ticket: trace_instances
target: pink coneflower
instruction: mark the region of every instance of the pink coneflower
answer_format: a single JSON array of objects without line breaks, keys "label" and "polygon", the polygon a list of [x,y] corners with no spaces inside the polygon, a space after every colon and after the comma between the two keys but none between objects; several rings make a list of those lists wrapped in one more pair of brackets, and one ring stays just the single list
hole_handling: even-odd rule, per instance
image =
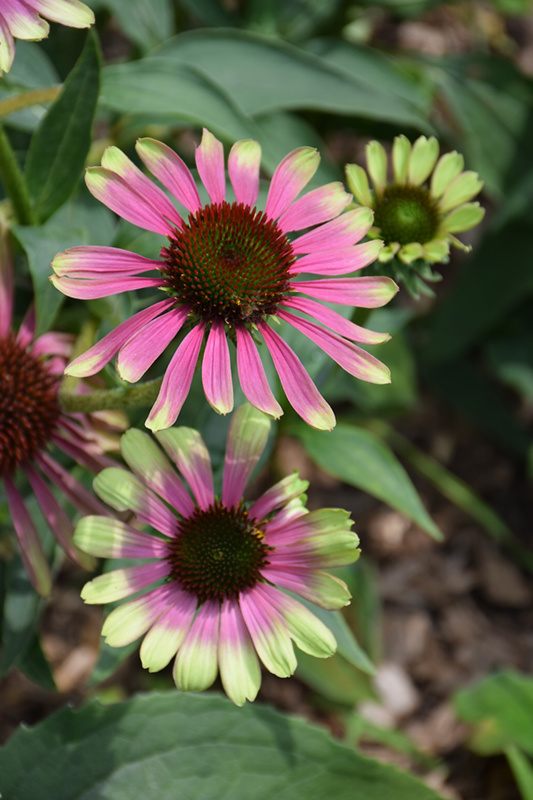
[{"label": "pink coneflower", "polygon": [[337,644],[329,629],[300,602],[282,590],[287,590],[326,609],[336,609],[348,604],[350,596],[345,584],[322,569],[354,562],[358,556],[358,538],[351,530],[350,514],[337,508],[307,512],[303,493],[308,486],[296,473],[278,482],[249,506],[242,499],[244,488],[267,443],[270,421],[261,413],[248,404],[235,411],[228,434],[221,497],[215,496],[209,454],[198,431],[183,427],[157,432],[157,439],[190,487],[192,497],[168,459],[148,434],[131,428],[121,439],[122,454],[132,472],[117,468],[106,469],[95,478],[95,492],[116,510],[133,512],[139,522],[151,526],[153,533],[142,532],[111,517],[85,517],[76,527],[75,542],[88,553],[105,558],[139,558],[142,564],[105,573],[85,585],[81,595],[87,603],[109,603],[144,592],[113,610],[104,622],[103,635],[111,646],[124,646],[143,636],[140,654],[143,666],[153,672],[163,669],[175,657],[173,677],[180,690],[201,691],[211,686],[219,671],[226,694],[238,705],[255,698],[261,682],[259,662],[278,677],[289,677],[297,667],[292,641],[303,651],[319,658],[333,654]]},{"label": "pink coneflower", "polygon": [[[0,230],[0,485],[5,487],[8,506],[23,562],[35,588],[43,595],[50,594],[51,576],[34,523],[16,486],[16,472],[25,474],[48,525],[64,550],[70,557],[86,566],[90,563],[72,542],[73,526],[67,514],[55,498],[47,482],[57,487],[72,505],[84,513],[102,513],[106,509],[49,453],[50,445],[55,445],[78,463],[96,472],[113,462],[102,455],[101,436],[106,434],[106,414],[100,414],[100,420],[80,414],[63,413],[58,402],[59,382],[72,351],[73,337],[62,333],[48,332],[35,339],[35,316],[31,306],[17,333],[11,331],[13,304],[11,261],[5,240]],[[105,426],[100,432],[98,423]]]},{"label": "pink coneflower", "polygon": [[88,27],[94,23],[94,14],[90,8],[77,0],[0,0],[0,73],[10,70],[15,54],[15,46],[14,39],[33,40],[41,40],[47,36],[49,31],[49,26],[45,19],[39,16],[41,14],[48,19],[70,27],[81,28]]},{"label": "pink coneflower", "polygon": [[[203,343],[202,380],[207,401],[219,414],[233,409],[233,390],[228,337],[236,346],[237,369],[243,393],[254,406],[276,418],[283,412],[269,387],[256,342],[266,344],[288,399],[299,415],[314,428],[331,429],[335,423],[334,415],[294,352],[268,322],[282,320],[299,330],[355,377],[375,383],[389,383],[389,369],[354,343],[375,344],[388,340],[388,335],[364,329],[318,301],[371,308],[385,304],[397,291],[396,283],[386,277],[341,277],[364,267],[376,258],[383,244],[375,241],[357,244],[372,225],[372,211],[362,208],[341,215],[351,198],[338,181],[314,190],[296,199],[316,171],[321,156],[311,147],[298,148],[283,159],[272,177],[264,212],[257,209],[261,149],[253,140],[238,141],[231,149],[227,168],[236,201],[227,200],[223,145],[206,130],[196,153],[196,165],[211,202],[203,205],[190,171],[174,151],[157,140],[141,139],[136,150],[148,169],[190,213],[185,221],[165,194],[116,147],[106,149],[101,166],[87,170],[86,182],[92,194],[131,223],[168,237],[158,260],[150,260],[128,251],[102,247],[77,247],[55,256],[53,284],[68,296],[89,299],[145,287],[158,287],[167,297],[129,318],[68,367],[67,373],[84,377],[98,372],[118,351],[117,369],[122,379],[137,382],[182,329],[189,328],[167,368],[159,395],[145,424],[155,431],[173,425],[188,394]],[[317,273],[318,279],[301,278],[301,273]],[[138,276],[157,269],[158,277]],[[288,236],[305,229],[311,229],[294,239]]]}]

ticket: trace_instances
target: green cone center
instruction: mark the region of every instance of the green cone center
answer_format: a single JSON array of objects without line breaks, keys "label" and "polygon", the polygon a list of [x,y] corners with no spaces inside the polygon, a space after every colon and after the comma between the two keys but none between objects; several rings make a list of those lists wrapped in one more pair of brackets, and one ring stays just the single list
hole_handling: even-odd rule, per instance
[{"label": "green cone center", "polygon": [[170,566],[170,578],[176,580],[183,589],[195,595],[200,602],[238,597],[241,592],[252,587],[261,580],[261,568],[267,564],[267,554],[270,548],[264,543],[264,535],[254,519],[250,519],[244,506],[228,508],[217,501],[206,510],[197,509],[191,517],[180,522],[176,537],[168,543],[169,553],[167,558]]},{"label": "green cone center", "polygon": [[60,411],[57,399],[57,377],[50,374],[40,360],[28,353],[18,344],[12,335],[0,340],[0,478],[13,475],[18,466],[32,461],[39,452],[45,448],[53,433]]},{"label": "green cone center", "polygon": [[189,216],[188,221],[182,230],[176,230],[170,240],[169,246],[162,249],[161,254],[166,263],[164,272],[169,290],[182,302],[190,304],[195,314],[208,321],[218,319],[233,325],[240,322],[257,323],[267,315],[274,314],[289,286],[289,270],[295,259],[290,242],[274,221],[267,218],[264,213],[243,204],[225,202],[205,206]]},{"label": "green cone center", "polygon": [[380,229],[380,236],[384,239],[385,244],[396,243],[403,245],[416,242],[423,244],[434,238],[438,227],[438,214],[436,205],[432,200],[428,191],[423,187],[390,185],[386,187],[382,196],[377,202],[375,209],[374,225]]}]

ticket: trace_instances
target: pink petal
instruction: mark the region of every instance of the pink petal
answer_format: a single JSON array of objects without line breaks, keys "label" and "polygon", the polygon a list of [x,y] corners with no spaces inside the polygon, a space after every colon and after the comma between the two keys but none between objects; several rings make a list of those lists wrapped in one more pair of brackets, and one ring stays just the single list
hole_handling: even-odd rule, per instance
[{"label": "pink petal", "polygon": [[296,665],[296,660],[290,638],[281,614],[269,601],[266,593],[264,584],[258,584],[247,592],[240,593],[239,602],[243,617],[258,655],[269,671],[282,677],[286,677],[294,672]]},{"label": "pink petal", "polygon": [[326,325],[340,335],[352,340],[366,344],[381,344],[391,339],[390,334],[375,332],[357,325],[330,308],[310,299],[297,297],[288,296],[280,306],[293,308],[309,315],[312,319],[316,319]]},{"label": "pink petal", "polygon": [[225,414],[233,410],[233,391],[231,367],[229,349],[223,321],[215,320],[212,324],[207,340],[202,365],[202,378],[206,399],[214,410],[220,414]]},{"label": "pink petal", "polygon": [[52,588],[52,582],[50,572],[40,541],[38,534],[21,497],[10,478],[6,476],[4,480],[9,511],[19,545],[19,552],[25,568],[35,589],[43,596],[49,595]]},{"label": "pink petal", "polygon": [[156,208],[141,194],[136,191],[122,178],[113,171],[100,167],[91,167],[86,170],[85,179],[89,191],[101,202],[120,216],[143,229],[152,231],[167,236],[172,234],[173,226],[167,221],[161,208]]},{"label": "pink petal", "polygon": [[195,213],[202,205],[194,180],[190,171],[183,160],[168,146],[154,139],[148,138],[142,138],[137,141],[136,148],[138,154],[150,171],[165,187],[190,213]]},{"label": "pink petal", "polygon": [[275,398],[269,386],[259,353],[251,335],[244,325],[235,325],[237,344],[237,365],[240,384],[243,392],[251,404],[268,415],[277,419],[283,414],[283,410]]},{"label": "pink petal", "polygon": [[199,432],[190,428],[181,427],[156,432],[157,439],[167,454],[177,466],[183,476],[191,488],[198,507],[205,509],[209,508],[214,502],[213,478],[209,453]]},{"label": "pink petal", "polygon": [[51,265],[56,275],[80,278],[92,278],[103,272],[108,277],[116,273],[121,276],[128,275],[133,275],[155,269],[159,269],[163,266],[161,261],[146,258],[137,254],[120,248],[97,246],[82,246],[72,248],[56,255]]},{"label": "pink petal", "polygon": [[94,473],[98,473],[102,469],[102,465],[99,459],[95,458],[93,455],[78,444],[70,440],[66,437],[56,432],[52,436],[54,443],[75,461],[81,465],[85,466]]},{"label": "pink petal", "polygon": [[76,278],[62,277],[51,275],[50,280],[55,288],[69,297],[81,299],[93,299],[116,295],[128,291],[134,291],[139,289],[165,286],[166,282],[160,278],[149,278],[137,277],[104,279],[80,280]]},{"label": "pink petal", "polygon": [[195,155],[198,172],[207,191],[212,203],[222,203],[225,199],[225,184],[224,153],[222,143],[218,140],[208,131],[204,127],[201,144],[197,149]]},{"label": "pink petal", "polygon": [[308,482],[300,481],[294,473],[279,481],[263,493],[252,505],[249,510],[249,517],[261,520],[272,513],[275,509],[286,505],[295,498],[301,496],[304,490],[308,486]]},{"label": "pink petal", "polygon": [[350,273],[367,266],[375,260],[383,248],[383,244],[379,239],[361,244],[337,250],[333,249],[328,251],[317,251],[296,260],[290,268],[291,275],[303,272],[330,275],[337,275]]},{"label": "pink petal", "polygon": [[362,239],[372,225],[372,215],[368,215],[368,209],[359,208],[347,212],[327,223],[296,238],[292,243],[294,253],[299,255],[349,247]]},{"label": "pink petal", "polygon": [[[13,270],[11,254],[9,247],[8,235],[2,228],[0,231],[0,338],[6,337],[11,327],[13,307]],[[0,35],[1,33],[2,19],[0,14]],[[0,37],[0,49],[4,44]]]},{"label": "pink petal", "polygon": [[311,191],[301,198],[297,200],[279,217],[278,224],[283,232],[287,232],[299,230],[323,223],[337,217],[350,201],[352,196],[345,192],[342,182],[334,182]]},{"label": "pink petal", "polygon": [[257,201],[259,190],[259,176],[261,156],[261,147],[255,140],[242,140],[234,144],[230,152],[228,160],[228,170],[237,203],[242,203],[250,207],[254,207]]},{"label": "pink petal", "polygon": [[25,40],[40,40],[48,35],[49,27],[48,23],[37,15],[34,10],[18,0],[11,0],[0,3],[0,12],[8,27],[13,37]]},{"label": "pink petal", "polygon": [[312,427],[322,430],[331,430],[335,425],[335,416],[331,408],[321,395],[297,356],[288,346],[281,337],[265,324],[260,324],[258,327],[265,341],[273,360],[285,393],[290,403],[299,415]]},{"label": "pink petal", "polygon": [[288,154],[280,163],[275,171],[270,184],[265,211],[268,218],[275,219],[285,212],[292,202],[311,179],[317,170],[320,160],[320,156],[315,148],[301,147]]},{"label": "pink petal", "polygon": [[202,343],[205,329],[205,323],[201,323],[191,330],[179,346],[170,362],[165,374],[159,395],[145,423],[147,427],[155,431],[170,427],[176,420],[189,392]]},{"label": "pink petal", "polygon": [[345,370],[356,377],[374,383],[382,384],[390,382],[390,372],[388,368],[373,356],[350,342],[310,321],[279,309],[278,316],[303,333],[336,361]]},{"label": "pink petal", "polygon": [[189,314],[190,306],[185,305],[171,310],[165,314],[149,322],[129,338],[119,351],[116,363],[116,369],[122,379],[132,383],[138,381],[161,354],[183,326]]},{"label": "pink petal", "polygon": [[241,502],[245,487],[265,448],[270,430],[270,422],[253,407],[246,404],[238,408],[232,418],[227,437],[223,476],[222,501],[227,508],[237,506]]},{"label": "pink petal", "polygon": [[18,344],[24,349],[28,347],[35,334],[36,324],[35,307],[33,301],[27,311],[22,321],[16,339]]},{"label": "pink petal", "polygon": [[8,24],[3,18],[0,12],[0,75],[1,77],[2,70],[9,71],[13,62],[15,54],[15,43]]},{"label": "pink petal", "polygon": [[36,339],[31,348],[32,355],[36,357],[43,356],[60,356],[67,359],[70,356],[74,342],[74,338],[72,335],[55,332],[49,332],[42,335]]},{"label": "pink petal", "polygon": [[65,370],[66,374],[70,374],[80,378],[92,375],[100,371],[111,359],[115,354],[135,332],[162,313],[175,305],[174,299],[168,298],[152,305],[122,323],[109,333],[102,340],[69,364]]},{"label": "pink petal", "polygon": [[339,279],[329,279],[310,281],[296,281],[291,283],[291,290],[309,295],[325,302],[332,302],[344,305],[352,305],[365,308],[371,308],[383,306],[397,293],[398,287],[391,278],[376,276]]},{"label": "pink petal", "polygon": [[36,459],[37,464],[53,485],[56,485],[74,507],[84,514],[109,515],[108,509],[89,492],[58,463],[54,460],[46,453],[41,453]]}]

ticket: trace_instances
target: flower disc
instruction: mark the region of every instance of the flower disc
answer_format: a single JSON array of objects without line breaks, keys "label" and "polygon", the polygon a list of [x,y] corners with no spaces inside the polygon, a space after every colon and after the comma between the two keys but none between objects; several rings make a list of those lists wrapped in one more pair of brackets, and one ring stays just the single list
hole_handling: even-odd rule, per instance
[{"label": "flower disc", "polygon": [[402,245],[414,242],[425,243],[431,240],[436,233],[438,225],[438,212],[435,204],[431,199],[428,191],[424,187],[396,185],[390,185],[385,188],[382,197],[376,202],[374,225],[380,229],[380,234],[386,243],[396,242]]}]

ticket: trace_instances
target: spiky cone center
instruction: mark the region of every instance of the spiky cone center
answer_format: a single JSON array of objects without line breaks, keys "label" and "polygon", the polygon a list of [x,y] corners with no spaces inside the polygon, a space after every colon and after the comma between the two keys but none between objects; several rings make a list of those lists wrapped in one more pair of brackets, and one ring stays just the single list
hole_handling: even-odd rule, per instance
[{"label": "spiky cone center", "polygon": [[18,344],[13,336],[9,335],[0,341],[0,478],[12,476],[20,465],[31,462],[39,452],[45,448],[52,435],[60,413],[57,397],[57,378],[49,373],[43,363],[25,350]]},{"label": "spiky cone center", "polygon": [[167,559],[170,567],[169,579],[177,582],[181,588],[195,595],[200,603],[210,600],[221,600],[238,597],[241,592],[254,586],[261,580],[261,568],[267,564],[267,554],[271,548],[264,543],[264,535],[254,519],[249,518],[247,510],[242,504],[237,507],[227,508],[219,501],[215,501],[208,509],[197,509],[192,516],[180,522],[176,537],[169,542]]},{"label": "spiky cone center", "polygon": [[429,192],[425,187],[402,185],[390,185],[385,188],[383,194],[376,202],[374,222],[386,244],[397,243],[404,245],[416,242],[423,244],[433,239],[438,230],[439,216],[436,203],[431,199]]},{"label": "spiky cone center", "polygon": [[290,242],[273,220],[267,218],[264,213],[244,204],[222,202],[205,206],[189,216],[188,222],[182,230],[176,230],[167,247],[163,248],[161,254],[166,263],[164,272],[169,290],[180,302],[190,304],[195,314],[207,321],[218,319],[231,325],[242,322],[255,324],[275,312],[289,287],[289,269],[295,259]]}]

